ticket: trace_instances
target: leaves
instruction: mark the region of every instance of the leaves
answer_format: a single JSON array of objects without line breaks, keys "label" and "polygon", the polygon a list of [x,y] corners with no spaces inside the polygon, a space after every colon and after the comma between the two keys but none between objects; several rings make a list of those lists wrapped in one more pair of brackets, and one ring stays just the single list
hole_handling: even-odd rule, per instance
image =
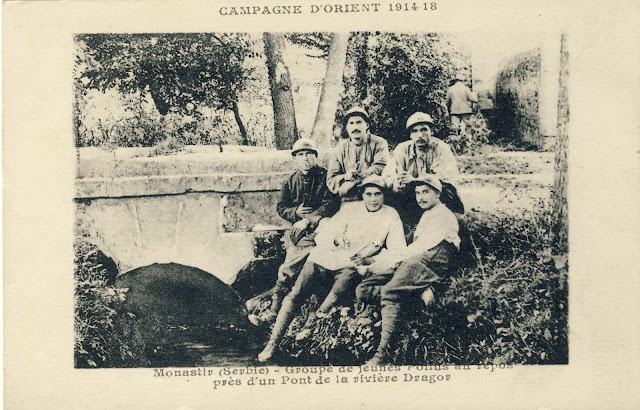
[{"label": "leaves", "polygon": [[125,299],[128,289],[116,288],[111,283],[117,272],[111,272],[98,262],[106,257],[96,246],[91,244],[80,235],[74,241],[75,257],[75,269],[74,273],[75,281],[75,318],[74,323],[75,337],[74,346],[76,367],[106,367],[115,366],[124,361],[129,361],[138,364],[141,359],[133,340],[129,340],[125,334],[128,330],[122,325],[130,322],[136,318],[132,313],[124,311],[122,303]]},{"label": "leaves", "polygon": [[127,95],[136,92],[149,93],[161,115],[166,115],[172,107],[182,113],[189,113],[189,104],[229,109],[245,86],[245,80],[248,74],[242,64],[250,49],[249,37],[243,34],[209,33],[169,33],[165,34],[86,34],[76,36],[76,41],[80,44],[77,59],[78,65],[77,76],[88,89],[94,88],[103,91],[114,88]]},{"label": "leaves", "polygon": [[372,118],[373,132],[387,139],[393,147],[399,142],[406,140],[405,125],[406,119],[416,111],[423,111],[432,115],[436,122],[436,132],[438,136],[447,136],[446,91],[457,70],[468,63],[464,56],[453,46],[448,36],[442,34],[424,33],[377,33],[361,32],[352,34],[347,59],[344,82],[345,86],[345,94],[338,114],[343,113],[353,105],[366,105]]}]

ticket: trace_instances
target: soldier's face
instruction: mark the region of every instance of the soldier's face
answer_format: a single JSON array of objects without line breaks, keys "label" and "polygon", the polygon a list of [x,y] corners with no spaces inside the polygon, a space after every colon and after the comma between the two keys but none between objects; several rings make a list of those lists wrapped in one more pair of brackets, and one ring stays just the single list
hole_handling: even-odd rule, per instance
[{"label": "soldier's face", "polygon": [[419,149],[423,149],[427,147],[429,140],[432,136],[432,131],[428,124],[417,124],[410,128],[410,136],[411,138]]},{"label": "soldier's face", "polygon": [[294,158],[298,169],[304,173],[308,172],[316,164],[317,156],[311,151],[303,150],[297,152]]},{"label": "soldier's face", "polygon": [[359,116],[352,116],[347,119],[346,125],[346,129],[350,139],[354,144],[360,146],[363,142],[368,130],[368,125],[366,121],[363,117]]},{"label": "soldier's face", "polygon": [[428,185],[423,184],[415,187],[416,200],[421,209],[428,210],[432,208],[440,202],[439,197],[439,193],[434,189]]},{"label": "soldier's face", "polygon": [[366,207],[369,212],[376,212],[381,208],[384,203],[384,195],[382,191],[379,187],[373,186],[367,186],[364,190],[362,196]]}]

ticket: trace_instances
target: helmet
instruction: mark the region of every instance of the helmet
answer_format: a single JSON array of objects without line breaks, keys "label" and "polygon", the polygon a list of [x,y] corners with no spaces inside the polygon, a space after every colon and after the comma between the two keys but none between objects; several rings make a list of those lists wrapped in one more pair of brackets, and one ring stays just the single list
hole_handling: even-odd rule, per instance
[{"label": "helmet", "polygon": [[386,183],[384,179],[384,178],[379,175],[375,174],[372,174],[364,178],[360,185],[360,189],[363,190],[368,186],[376,186],[382,190],[386,189]]},{"label": "helmet", "polygon": [[406,123],[406,129],[408,130],[416,124],[425,123],[432,125],[434,124],[432,117],[428,114],[421,112],[416,112],[409,117]]},{"label": "helmet", "polygon": [[343,121],[343,123],[347,124],[346,123],[349,118],[353,116],[362,116],[366,121],[368,123],[370,122],[370,118],[369,115],[365,109],[361,107],[354,107],[350,109],[344,114]]},{"label": "helmet", "polygon": [[440,180],[437,176],[433,175],[425,175],[421,177],[414,179],[411,183],[412,186],[427,185],[436,190],[439,194],[442,193],[442,184]]},{"label": "helmet", "polygon": [[294,156],[300,151],[305,150],[313,152],[318,157],[318,153],[316,143],[312,140],[308,138],[299,138],[293,145],[291,154]]}]

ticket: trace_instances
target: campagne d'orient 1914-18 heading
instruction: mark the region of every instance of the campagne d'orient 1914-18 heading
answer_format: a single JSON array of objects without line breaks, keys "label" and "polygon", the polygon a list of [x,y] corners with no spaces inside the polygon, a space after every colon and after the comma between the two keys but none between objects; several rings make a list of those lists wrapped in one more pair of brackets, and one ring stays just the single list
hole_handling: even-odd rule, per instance
[{"label": "campagne d'orient 1914-18 heading", "polygon": [[374,13],[383,11],[394,12],[406,12],[433,11],[437,10],[437,3],[432,1],[425,2],[398,2],[376,3],[353,3],[331,4],[289,5],[267,5],[225,6],[219,7],[219,14],[225,16],[256,15],[278,15],[307,14],[354,13]]}]

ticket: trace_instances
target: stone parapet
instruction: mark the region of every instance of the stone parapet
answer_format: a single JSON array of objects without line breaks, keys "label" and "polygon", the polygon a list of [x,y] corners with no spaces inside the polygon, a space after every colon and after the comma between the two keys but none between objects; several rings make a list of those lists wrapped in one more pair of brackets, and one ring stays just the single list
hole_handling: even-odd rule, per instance
[{"label": "stone parapet", "polygon": [[[193,192],[207,192],[230,193],[279,191],[282,183],[295,167],[289,151],[262,150],[254,147],[231,147],[221,154],[216,147],[191,147],[187,150],[170,155],[148,157],[148,148],[122,148],[112,152],[91,148],[79,148],[78,176],[76,180],[76,198],[80,199],[167,195],[174,195]],[[459,183],[463,185],[477,181],[488,181],[494,178],[498,181],[508,179],[529,180],[547,183],[545,175],[553,175],[548,171],[552,166],[552,153],[522,153],[514,152],[476,156],[458,156],[459,166],[462,172]],[[324,162],[325,153],[321,153],[320,162]]]},{"label": "stone parapet", "polygon": [[289,172],[270,173],[204,174],[142,176],[111,178],[107,177],[95,178],[77,178],[76,183],[76,199],[107,198],[143,196],[172,195],[194,192],[211,192],[226,193],[278,191]]},{"label": "stone parapet", "polygon": [[[264,256],[256,257],[256,238],[272,235],[288,228],[289,224],[278,216],[276,209],[281,184],[294,168],[290,153],[286,151],[262,151],[218,153],[209,149],[162,157],[141,157],[141,148],[127,156],[126,152],[104,153],[91,149],[80,154],[76,184],[77,224],[100,249],[117,263],[121,272],[156,263],[176,263],[199,268],[213,274],[227,284],[234,284],[243,267]],[[517,212],[523,208],[532,208],[537,201],[548,199],[553,177],[551,157],[544,153],[530,153],[530,155],[461,157],[462,170],[477,171],[463,173],[457,183],[459,194],[469,211],[492,212],[496,210]],[[246,276],[240,287],[250,293],[256,289]],[[492,173],[496,170],[512,170],[516,172]],[[279,247],[278,241],[272,240],[270,246]]]}]

